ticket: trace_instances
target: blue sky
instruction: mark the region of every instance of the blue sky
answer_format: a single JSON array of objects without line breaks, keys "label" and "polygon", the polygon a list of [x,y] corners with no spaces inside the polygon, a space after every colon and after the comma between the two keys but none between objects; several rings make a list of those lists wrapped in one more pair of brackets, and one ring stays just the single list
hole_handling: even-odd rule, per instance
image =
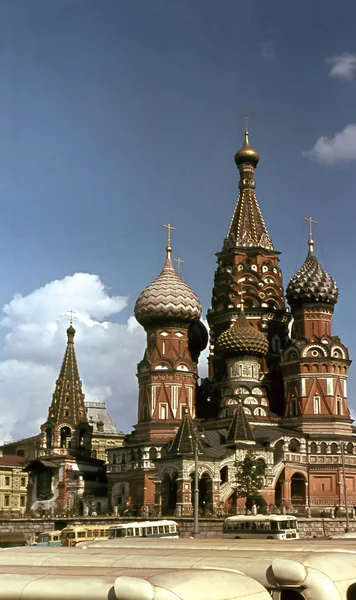
[{"label": "blue sky", "polygon": [[[219,0],[0,0],[0,250],[2,257],[0,304],[6,307],[1,329],[0,400],[4,411],[10,397],[14,412],[2,434],[6,437],[35,433],[46,414],[65,344],[65,310],[71,308],[78,313],[78,359],[88,398],[104,398],[120,429],[129,430],[136,417],[135,364],[143,357],[144,339],[129,320],[138,294],[159,273],[164,257],[165,233],[161,224],[170,222],[177,228],[173,235],[173,251],[184,260],[183,277],[200,297],[206,314],[210,302],[216,252],[220,250],[236,203],[238,175],[232,157],[243,141],[242,113],[251,115],[251,141],[262,157],[256,173],[258,201],[276,249],[280,250],[285,285],[307,255],[307,226],[303,218],[310,215],[318,222],[315,231],[316,253],[322,265],[335,277],[341,291],[334,318],[334,331],[349,348],[352,357],[356,355],[353,309],[356,287],[354,279],[356,159],[356,41],[354,33],[356,6],[354,0],[300,2]],[[356,375],[350,370],[349,405],[356,410]],[[85,304],[74,273],[87,274]],[[105,309],[97,311],[98,293]],[[20,376],[25,365],[32,377]],[[130,385],[123,381],[130,370]],[[56,288],[62,300],[53,299]]]}]

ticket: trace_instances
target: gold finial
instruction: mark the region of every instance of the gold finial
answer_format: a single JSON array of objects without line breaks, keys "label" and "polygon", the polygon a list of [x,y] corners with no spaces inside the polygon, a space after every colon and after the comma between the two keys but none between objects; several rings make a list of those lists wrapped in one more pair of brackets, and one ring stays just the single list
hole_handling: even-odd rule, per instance
[{"label": "gold finial", "polygon": [[181,264],[184,264],[185,261],[181,260],[183,259],[178,258],[177,259],[173,259],[174,261],[178,263],[178,274],[179,278],[181,274]]},{"label": "gold finial", "polygon": [[245,115],[244,114],[241,118],[245,119],[245,133],[248,133],[248,121],[252,119],[249,116]]},{"label": "gold finial", "polygon": [[71,310],[68,310],[67,312],[67,316],[69,319],[69,326],[71,326],[73,325],[74,315],[76,314],[75,311]]},{"label": "gold finial", "polygon": [[171,247],[171,230],[176,230],[176,228],[169,223],[167,224],[163,224],[163,227],[167,228],[168,232],[168,247]]},{"label": "gold finial", "polygon": [[304,219],[309,222],[309,239],[308,243],[309,247],[309,251],[312,252],[314,251],[314,242],[312,238],[312,224],[316,224],[316,221],[314,220],[310,217]]}]

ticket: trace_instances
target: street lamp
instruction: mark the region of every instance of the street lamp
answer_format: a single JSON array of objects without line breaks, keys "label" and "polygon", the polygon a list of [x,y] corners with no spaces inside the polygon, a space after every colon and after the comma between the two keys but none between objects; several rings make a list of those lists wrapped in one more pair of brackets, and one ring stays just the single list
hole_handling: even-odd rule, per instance
[{"label": "street lamp", "polygon": [[[199,440],[197,432],[195,436],[189,435],[189,438],[192,439],[194,447],[194,454],[195,470],[194,479],[193,506],[194,520],[193,537],[197,537],[199,533],[199,476],[198,472],[199,460],[198,454],[199,450]],[[204,434],[200,434],[199,438],[205,438]]]},{"label": "street lamp", "polygon": [[348,505],[347,488],[345,471],[344,450],[344,444],[342,441],[341,446],[342,466],[343,479],[344,495],[345,506],[346,514],[346,524],[345,533],[349,532],[349,524]]}]

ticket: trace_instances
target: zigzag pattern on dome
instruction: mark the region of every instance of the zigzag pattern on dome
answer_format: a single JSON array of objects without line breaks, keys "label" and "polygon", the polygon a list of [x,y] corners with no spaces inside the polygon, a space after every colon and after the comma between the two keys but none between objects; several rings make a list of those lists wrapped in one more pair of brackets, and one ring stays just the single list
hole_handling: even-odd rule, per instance
[{"label": "zigzag pattern on dome", "polygon": [[136,302],[135,307],[135,316],[138,322],[143,325],[151,321],[174,319],[188,321],[195,321],[200,319],[202,308],[200,303],[197,297],[191,288],[185,283],[181,279],[176,273],[173,266],[170,253],[170,248],[167,248],[167,256],[165,264],[160,275],[150,284],[143,290]]},{"label": "zigzag pattern on dome", "polygon": [[286,297],[290,306],[297,306],[306,303],[315,303],[336,304],[339,294],[337,285],[334,279],[322,268],[313,252],[310,251],[303,265],[291,279],[286,290]]},{"label": "zigzag pattern on dome", "polygon": [[257,356],[263,356],[267,354],[269,345],[266,336],[251,325],[249,323],[243,310],[242,309],[237,320],[237,321],[230,326],[230,328],[223,332],[218,338],[215,346],[217,351],[223,354],[249,354]]}]

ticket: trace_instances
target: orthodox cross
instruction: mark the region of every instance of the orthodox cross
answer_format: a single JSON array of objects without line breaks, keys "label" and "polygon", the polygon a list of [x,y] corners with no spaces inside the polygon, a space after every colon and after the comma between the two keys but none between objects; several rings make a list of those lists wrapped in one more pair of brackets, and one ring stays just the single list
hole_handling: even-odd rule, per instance
[{"label": "orthodox cross", "polygon": [[172,246],[171,245],[171,230],[176,230],[175,226],[174,228],[170,223],[166,224],[163,224],[163,227],[167,228],[168,232],[168,247]]},{"label": "orthodox cross", "polygon": [[67,315],[69,319],[69,325],[72,326],[75,313],[76,312],[72,310],[68,310],[67,313]]},{"label": "orthodox cross", "polygon": [[178,263],[178,274],[179,278],[181,274],[181,264],[184,264],[185,261],[181,260],[183,259],[178,258],[177,259],[173,259],[174,261]]},{"label": "orthodox cross", "polygon": [[309,241],[312,241],[312,224],[316,224],[316,221],[314,220],[310,217],[304,219],[309,222]]},{"label": "orthodox cross", "polygon": [[241,118],[245,119],[245,132],[249,131],[248,130],[248,121],[252,119],[249,116],[245,115],[244,114]]}]

